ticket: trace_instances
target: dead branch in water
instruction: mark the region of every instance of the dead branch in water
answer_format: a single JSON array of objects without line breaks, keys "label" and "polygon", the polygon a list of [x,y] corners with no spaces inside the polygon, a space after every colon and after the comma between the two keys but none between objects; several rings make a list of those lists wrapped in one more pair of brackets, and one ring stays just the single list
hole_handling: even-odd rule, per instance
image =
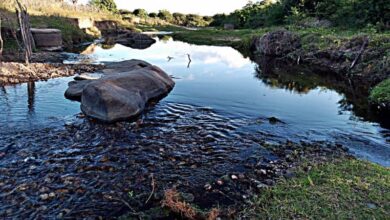
[{"label": "dead branch in water", "polygon": [[152,197],[155,191],[155,184],[156,186],[153,174],[151,174],[151,180],[152,178],[151,182],[152,190],[148,198],[145,203],[146,205]]},{"label": "dead branch in water", "polygon": [[369,39],[365,38],[363,43],[358,54],[352,63],[349,69],[350,70],[352,70],[355,66],[357,63],[357,62],[361,56],[368,45],[368,40]]},{"label": "dead branch in water", "polygon": [[189,62],[188,63],[187,68],[190,68],[190,65],[192,61],[190,55],[191,54],[187,54]]},{"label": "dead branch in water", "polygon": [[2,30],[1,32],[2,24],[2,18],[0,13],[0,64],[1,66],[2,54],[3,54],[4,42],[2,36]]}]

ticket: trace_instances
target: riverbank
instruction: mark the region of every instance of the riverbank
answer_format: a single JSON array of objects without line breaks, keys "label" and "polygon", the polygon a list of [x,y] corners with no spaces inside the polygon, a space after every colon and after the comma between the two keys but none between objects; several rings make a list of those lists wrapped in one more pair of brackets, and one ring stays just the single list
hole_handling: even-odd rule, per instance
[{"label": "riverbank", "polygon": [[390,184],[390,169],[364,161],[353,159],[343,159],[333,163],[315,164],[309,169],[302,167],[295,173],[295,177],[289,179],[281,178],[275,186],[264,190],[253,198],[251,205],[244,210],[241,214],[243,218],[266,219],[352,219],[385,219],[389,215],[390,207],[390,195],[389,190]]}]

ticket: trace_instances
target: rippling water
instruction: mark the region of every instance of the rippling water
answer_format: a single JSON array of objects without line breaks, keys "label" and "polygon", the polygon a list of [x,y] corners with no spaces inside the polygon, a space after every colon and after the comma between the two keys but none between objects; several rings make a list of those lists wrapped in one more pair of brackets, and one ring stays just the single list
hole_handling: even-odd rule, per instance
[{"label": "rippling water", "polygon": [[[300,141],[328,141],[342,144],[350,148],[356,155],[390,167],[390,131],[355,115],[354,112],[342,105],[345,96],[327,87],[316,85],[309,88],[289,89],[291,83],[281,86],[273,85],[270,79],[265,80],[258,72],[257,65],[230,47],[198,46],[163,38],[146,50],[139,50],[117,45],[110,48],[93,45],[80,56],[75,56],[66,62],[77,62],[96,63],[127,60],[128,59],[142,59],[160,67],[173,76],[177,84],[172,93],[158,104],[158,111],[151,111],[144,116],[150,120],[148,126],[159,126],[164,129],[187,131],[190,136],[192,127],[182,129],[189,124],[199,127],[205,133],[200,137],[218,140],[234,137],[230,130],[240,130],[265,137],[271,141],[287,140]],[[28,130],[49,127],[63,126],[63,124],[74,119],[76,114],[80,112],[79,103],[66,100],[63,95],[71,78],[61,78],[47,81],[0,88],[0,134],[5,134],[17,130]],[[282,123],[271,123],[268,119],[274,117]],[[175,123],[171,126],[162,126],[166,123]],[[211,111],[200,114],[202,109]],[[188,53],[193,61],[189,64]],[[172,117],[180,119],[172,121]]]}]

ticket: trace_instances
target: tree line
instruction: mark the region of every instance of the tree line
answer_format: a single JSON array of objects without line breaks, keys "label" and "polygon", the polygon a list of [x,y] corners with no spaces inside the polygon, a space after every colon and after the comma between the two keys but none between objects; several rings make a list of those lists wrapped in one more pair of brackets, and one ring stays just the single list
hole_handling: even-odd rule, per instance
[{"label": "tree line", "polygon": [[185,14],[177,12],[173,13],[167,10],[160,10],[157,13],[153,12],[148,13],[145,9],[136,9],[132,11],[122,9],[118,10],[114,0],[90,0],[89,4],[96,7],[100,9],[109,11],[113,13],[118,13],[125,17],[134,16],[138,17],[142,19],[153,18],[157,18],[167,22],[173,24],[184,26],[208,26],[212,20],[212,16],[203,16],[195,14]]},{"label": "tree line", "polygon": [[318,20],[325,20],[330,22],[335,26],[360,28],[369,25],[377,26],[379,30],[390,26],[390,0],[280,0],[276,1],[270,0],[264,0],[259,2],[250,2],[244,7],[229,14],[216,14],[213,18],[212,26],[221,26],[227,23],[235,25],[238,28],[256,28],[270,26],[301,23],[315,19]]}]

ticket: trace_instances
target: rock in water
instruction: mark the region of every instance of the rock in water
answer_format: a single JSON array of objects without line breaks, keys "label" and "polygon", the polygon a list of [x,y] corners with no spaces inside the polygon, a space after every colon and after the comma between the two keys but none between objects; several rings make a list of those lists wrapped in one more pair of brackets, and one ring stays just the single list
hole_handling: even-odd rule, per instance
[{"label": "rock in water", "polygon": [[91,80],[78,80],[76,81],[72,81],[68,83],[69,88],[67,89],[65,93],[65,97],[68,99],[77,101],[81,101],[82,92],[86,86],[87,85],[93,81]]},{"label": "rock in water", "polygon": [[130,32],[119,36],[116,40],[115,42],[123,45],[126,46],[130,47],[134,49],[144,49],[148,48],[155,43],[156,43],[156,40],[149,36],[141,33]]},{"label": "rock in water", "polygon": [[299,37],[295,34],[291,32],[284,30],[277,30],[279,31],[270,32],[266,34],[260,38],[255,38],[252,44],[252,48],[256,51],[262,54],[269,56],[283,56],[300,48],[301,48],[301,42]]},{"label": "rock in water", "polygon": [[[81,99],[81,109],[85,115],[109,123],[129,119],[137,116],[142,113],[148,102],[154,100],[158,100],[167,95],[173,88],[175,83],[164,71],[157,67],[143,61],[135,60],[121,62],[107,65],[108,73],[100,79],[94,80],[87,80],[70,83],[68,89],[65,94],[73,99]],[[82,90],[81,95],[79,90]]]}]

